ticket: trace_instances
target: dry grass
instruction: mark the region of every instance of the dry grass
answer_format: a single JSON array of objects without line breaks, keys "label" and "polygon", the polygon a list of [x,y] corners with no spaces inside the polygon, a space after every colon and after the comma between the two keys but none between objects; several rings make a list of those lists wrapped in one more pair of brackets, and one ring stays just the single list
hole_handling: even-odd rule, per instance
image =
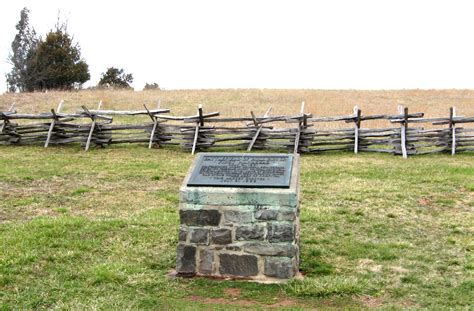
[{"label": "dry grass", "polygon": [[[82,104],[91,107],[95,107],[99,100],[103,100],[103,109],[129,110],[142,109],[144,103],[153,108],[160,98],[162,108],[170,108],[173,115],[186,115],[195,114],[197,105],[202,103],[206,111],[220,111],[222,116],[240,116],[247,114],[252,110],[259,114],[263,114],[269,106],[273,107],[272,114],[295,114],[299,112],[301,102],[305,100],[305,111],[321,116],[347,115],[352,113],[353,106],[358,105],[362,110],[363,114],[378,114],[397,113],[397,105],[405,105],[413,112],[424,112],[426,117],[443,116],[448,116],[449,107],[456,106],[459,115],[474,116],[474,90],[382,90],[378,91],[346,90],[291,90],[251,89],[216,89],[212,90],[178,90],[162,91],[98,90],[92,91],[35,93],[15,94],[5,94],[0,96],[0,110],[7,110],[14,101],[17,105],[17,110],[26,113],[37,112],[44,112],[56,107],[61,98],[65,100],[64,111],[76,111]],[[363,123],[366,127],[387,126],[387,121],[374,121],[370,123]]]}]

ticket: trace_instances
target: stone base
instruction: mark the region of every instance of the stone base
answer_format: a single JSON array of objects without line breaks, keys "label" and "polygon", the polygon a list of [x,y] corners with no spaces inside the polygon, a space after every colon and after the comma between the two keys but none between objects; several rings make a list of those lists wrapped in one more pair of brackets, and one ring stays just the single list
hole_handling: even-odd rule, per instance
[{"label": "stone base", "polygon": [[277,282],[298,276],[299,262],[299,230],[298,157],[294,158],[290,189],[207,187],[188,187],[186,178],[180,190],[180,201],[179,210],[180,218],[179,241],[177,248],[176,272],[180,276],[201,276],[221,278],[247,279],[265,282]]}]

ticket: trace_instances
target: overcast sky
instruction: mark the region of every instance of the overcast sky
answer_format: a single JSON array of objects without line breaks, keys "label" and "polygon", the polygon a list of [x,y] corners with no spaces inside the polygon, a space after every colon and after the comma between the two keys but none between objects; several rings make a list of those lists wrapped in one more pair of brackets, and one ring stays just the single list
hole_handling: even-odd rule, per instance
[{"label": "overcast sky", "polygon": [[250,0],[226,1],[222,0],[186,1],[122,1],[17,0],[2,2],[0,12],[0,91],[5,90],[4,74],[11,69],[6,60],[23,6],[29,7],[31,23],[39,34],[43,35],[54,26],[59,10],[62,18],[69,20],[69,30],[82,49],[82,55],[89,65],[91,79],[86,85],[95,85],[107,67],[114,66],[133,74],[135,90],[140,90],[146,82],[156,82],[166,89],[193,88],[306,88],[331,89],[474,88],[474,1],[399,0],[389,1],[378,0],[276,1]]}]

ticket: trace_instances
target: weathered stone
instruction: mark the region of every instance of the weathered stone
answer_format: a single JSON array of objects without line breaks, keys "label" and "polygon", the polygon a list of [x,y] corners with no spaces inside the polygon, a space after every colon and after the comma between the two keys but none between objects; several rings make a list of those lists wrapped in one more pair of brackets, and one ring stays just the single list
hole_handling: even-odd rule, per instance
[{"label": "weathered stone", "polygon": [[270,256],[278,256],[293,257],[296,253],[296,249],[295,245],[287,243],[277,244],[273,243],[261,242],[250,242],[243,245],[244,251],[250,253],[261,255]]},{"label": "weathered stone", "polygon": [[275,209],[270,209],[267,207],[259,207],[255,213],[255,218],[258,220],[276,220],[278,215],[278,211]]},{"label": "weathered stone", "polygon": [[294,210],[290,210],[280,211],[277,216],[277,220],[282,221],[293,221],[296,219],[296,215],[297,213],[296,209],[292,209]]},{"label": "weathered stone", "polygon": [[293,241],[294,237],[294,235],[293,224],[289,223],[277,223],[273,222],[268,224],[268,231],[267,238],[269,242],[278,242]]},{"label": "weathered stone", "polygon": [[179,241],[185,242],[187,237],[187,228],[182,226],[179,229]]},{"label": "weathered stone", "polygon": [[266,257],[264,264],[264,274],[267,276],[285,279],[293,277],[295,273],[295,269],[293,261],[291,258],[283,257]]},{"label": "weathered stone", "polygon": [[190,241],[192,243],[207,245],[208,243],[209,229],[201,228],[196,228],[192,229]]},{"label": "weathered stone", "polygon": [[260,226],[256,224],[252,225],[250,225],[240,226],[236,228],[236,240],[263,240],[264,238],[265,231],[263,226]]},{"label": "weathered stone", "polygon": [[177,255],[176,270],[179,275],[190,276],[194,275],[196,271],[196,248],[193,246],[187,246],[183,244],[178,244],[177,249]]},{"label": "weathered stone", "polygon": [[248,223],[253,221],[253,213],[249,211],[244,211],[226,210],[228,211],[224,211],[224,218],[225,222],[234,223]]},{"label": "weathered stone", "polygon": [[221,275],[228,275],[245,277],[257,275],[258,273],[258,268],[257,257],[252,255],[245,255],[223,254],[219,254],[220,263],[219,270]]},{"label": "weathered stone", "polygon": [[215,226],[219,225],[221,214],[216,210],[179,210],[180,218],[180,223],[183,224],[193,226]]},{"label": "weathered stone", "polygon": [[243,205],[259,205],[274,206],[297,207],[298,203],[298,197],[293,188],[287,189],[279,189],[261,188],[257,191],[253,188],[237,188],[215,187],[187,187],[185,186],[181,188],[180,195],[180,202],[196,205],[200,205],[227,206],[234,205],[238,206]]},{"label": "weathered stone", "polygon": [[243,249],[239,246],[233,245],[229,245],[225,247],[226,250],[235,251],[240,251]]},{"label": "weathered stone", "polygon": [[222,228],[218,229],[213,229],[211,233],[211,237],[212,243],[217,244],[223,245],[232,243],[232,238],[230,229]]},{"label": "weathered stone", "polygon": [[212,274],[212,268],[213,258],[214,256],[212,251],[204,249],[203,249],[201,250],[200,251],[199,269],[199,273],[203,274],[207,275]]}]

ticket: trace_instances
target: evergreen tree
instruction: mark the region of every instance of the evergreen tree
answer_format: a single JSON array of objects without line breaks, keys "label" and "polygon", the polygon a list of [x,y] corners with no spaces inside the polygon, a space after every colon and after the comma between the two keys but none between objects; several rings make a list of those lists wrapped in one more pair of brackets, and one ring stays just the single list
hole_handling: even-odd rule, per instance
[{"label": "evergreen tree", "polygon": [[35,51],[36,45],[38,41],[35,31],[29,24],[29,11],[26,7],[21,10],[20,16],[20,20],[16,26],[18,32],[15,37],[11,45],[11,51],[8,58],[9,62],[13,67],[10,73],[6,74],[8,90],[13,92],[17,90],[22,91],[26,90],[27,76],[27,70]]},{"label": "evergreen tree", "polygon": [[78,44],[73,42],[72,38],[67,31],[67,25],[58,23],[55,29],[49,32],[44,40],[40,40],[37,46],[27,71],[28,75],[26,86],[26,90],[30,91],[50,89],[61,89],[68,90],[79,87],[85,82],[89,80],[90,76],[87,63],[81,57],[80,48]]}]

